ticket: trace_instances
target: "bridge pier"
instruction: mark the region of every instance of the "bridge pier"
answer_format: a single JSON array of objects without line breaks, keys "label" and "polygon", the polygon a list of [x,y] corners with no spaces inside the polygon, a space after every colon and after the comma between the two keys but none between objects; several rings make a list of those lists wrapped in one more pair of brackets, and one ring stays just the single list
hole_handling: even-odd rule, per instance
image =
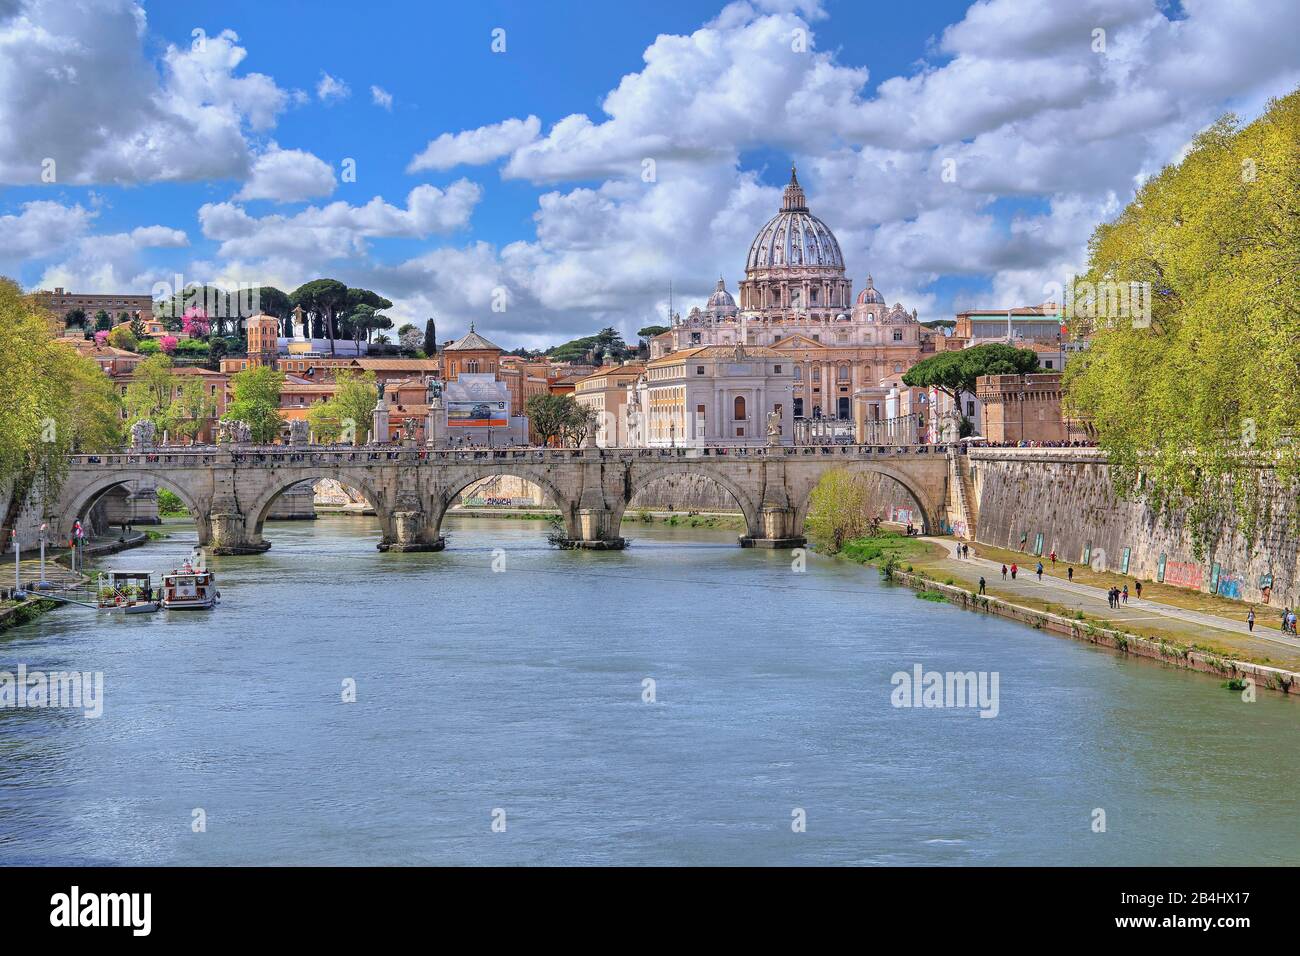
[{"label": "bridge pier", "polygon": [[407,498],[399,502],[398,507],[389,515],[379,515],[384,532],[383,538],[377,546],[379,551],[404,553],[411,552],[434,552],[444,550],[446,545],[445,538],[429,525],[427,513],[420,507],[418,499]]},{"label": "bridge pier", "polygon": [[757,528],[751,528],[749,534],[738,539],[741,547],[749,547],[771,549],[790,549],[806,546],[806,539],[802,533],[796,508],[773,505],[765,505],[760,509]]},{"label": "bridge pier", "polygon": [[269,550],[271,544],[258,535],[249,535],[247,528],[247,522],[245,516],[237,510],[217,504],[208,517],[208,550],[215,555],[240,555],[257,554]]},{"label": "bridge pier", "polygon": [[578,508],[576,514],[576,530],[579,536],[566,539],[563,546],[567,548],[595,550],[620,550],[626,547],[626,540],[619,535],[621,514],[607,508]]}]

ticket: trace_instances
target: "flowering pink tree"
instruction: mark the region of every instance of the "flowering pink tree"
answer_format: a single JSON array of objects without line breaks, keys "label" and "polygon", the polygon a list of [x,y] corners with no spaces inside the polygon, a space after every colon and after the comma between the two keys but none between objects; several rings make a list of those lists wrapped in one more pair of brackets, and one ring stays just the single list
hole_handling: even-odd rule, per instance
[{"label": "flowering pink tree", "polygon": [[161,349],[166,355],[174,355],[179,340],[175,336],[165,335],[160,338],[159,343]]},{"label": "flowering pink tree", "polygon": [[185,334],[192,338],[206,338],[209,334],[211,327],[210,322],[205,311],[200,307],[192,306],[185,310],[182,321],[182,328]]},{"label": "flowering pink tree", "polygon": [[101,346],[106,345],[110,332],[107,330],[102,330],[95,333],[94,338],[96,345]]}]

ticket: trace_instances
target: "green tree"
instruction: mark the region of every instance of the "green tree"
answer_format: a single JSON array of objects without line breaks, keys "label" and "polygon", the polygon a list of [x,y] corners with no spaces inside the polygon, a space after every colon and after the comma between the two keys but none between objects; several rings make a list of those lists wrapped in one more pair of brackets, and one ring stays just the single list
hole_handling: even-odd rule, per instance
[{"label": "green tree", "polygon": [[100,309],[95,313],[95,330],[103,331],[111,329],[113,324],[112,318],[107,311]]},{"label": "green tree", "polygon": [[348,287],[338,280],[323,278],[310,281],[301,286],[291,294],[291,301],[296,306],[300,306],[307,312],[320,316],[324,319],[326,335],[330,341],[331,355],[335,355],[336,317],[348,307]]},{"label": "green tree", "polygon": [[120,443],[120,408],[113,387],[96,363],[57,339],[61,328],[10,280],[0,278],[0,500],[8,500],[8,506],[0,515],[0,540],[7,541],[24,503],[38,482],[45,500],[54,501],[66,471],[68,453],[100,451]]},{"label": "green tree", "polygon": [[428,358],[436,358],[438,353],[435,321],[431,316],[426,322],[424,337],[423,351]]},{"label": "green tree", "polygon": [[144,340],[147,336],[147,330],[142,320],[137,317],[131,321],[129,328],[133,336],[139,341]]},{"label": "green tree", "polygon": [[336,391],[329,400],[315,404],[308,412],[309,425],[319,440],[328,443],[351,440],[354,445],[364,444],[372,431],[373,414],[378,402],[378,393],[374,372],[356,373],[341,371],[336,374]]},{"label": "green tree", "polygon": [[190,375],[181,378],[170,412],[174,434],[188,438],[192,443],[201,430],[216,416],[216,401],[209,393],[207,384],[201,376]]},{"label": "green tree", "polygon": [[278,438],[283,421],[280,411],[280,394],[285,378],[283,373],[266,366],[258,366],[237,373],[231,377],[232,399],[226,410],[226,418],[248,423],[253,442],[271,444]]},{"label": "green tree", "polygon": [[[1116,220],[1098,227],[1091,238],[1087,271],[1074,282],[1074,326],[1092,332],[1089,349],[1070,362],[1065,377],[1070,413],[1087,418],[1108,455],[1117,490],[1138,494],[1157,509],[1184,515],[1202,542],[1228,518],[1236,517],[1250,537],[1270,495],[1253,464],[1272,465],[1283,483],[1300,479],[1300,170],[1300,90],[1270,104],[1262,117],[1242,128],[1232,115],[1199,134],[1183,159],[1147,180]],[[1115,310],[1115,289],[1129,292],[1145,286],[1149,310]]]},{"label": "green tree", "polygon": [[868,514],[869,486],[864,476],[841,469],[835,469],[826,474],[814,489],[811,495],[806,525],[810,537],[819,549],[829,554],[838,553],[847,541],[865,534],[870,528],[871,521]]},{"label": "green tree", "polygon": [[69,328],[75,326],[85,328],[87,320],[85,311],[79,308],[76,308],[68,311],[65,315],[65,326]]},{"label": "green tree", "polygon": [[664,333],[670,331],[670,327],[659,325],[650,325],[642,328],[638,332],[638,336],[643,339],[648,340],[656,336]]},{"label": "green tree", "polygon": [[174,397],[179,383],[170,357],[164,354],[155,354],[144,359],[135,366],[123,402],[127,415],[127,425],[143,420],[152,421],[160,436],[164,433],[174,433],[176,421],[175,416]]},{"label": "green tree", "polygon": [[[974,394],[978,377],[987,375],[1026,374],[1038,370],[1038,358],[1031,349],[1019,349],[1003,343],[990,343],[970,348],[939,353],[916,364],[902,376],[904,384],[918,388],[935,388],[951,397],[960,412],[963,394]],[[970,433],[969,423],[962,414],[962,431]]]},{"label": "green tree", "polygon": [[115,348],[133,352],[139,349],[139,341],[129,325],[122,325],[114,328],[110,333],[107,340],[108,344]]}]

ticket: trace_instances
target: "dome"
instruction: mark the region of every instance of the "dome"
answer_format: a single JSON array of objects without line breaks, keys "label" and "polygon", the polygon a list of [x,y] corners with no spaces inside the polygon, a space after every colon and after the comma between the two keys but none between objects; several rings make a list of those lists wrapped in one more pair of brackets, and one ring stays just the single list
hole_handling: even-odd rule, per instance
[{"label": "dome", "polygon": [[885,298],[874,288],[872,276],[868,275],[866,285],[857,296],[856,302],[861,305],[870,304],[874,304],[885,305]]},{"label": "dome", "polygon": [[706,308],[711,311],[734,310],[736,306],[735,300],[726,289],[724,280],[720,277],[714,291],[708,299]]},{"label": "dome", "polygon": [[804,193],[793,168],[791,179],[784,192],[782,208],[756,235],[748,255],[746,271],[794,267],[815,267],[836,269],[842,272],[844,268],[842,254],[837,240],[825,223],[808,211]]}]

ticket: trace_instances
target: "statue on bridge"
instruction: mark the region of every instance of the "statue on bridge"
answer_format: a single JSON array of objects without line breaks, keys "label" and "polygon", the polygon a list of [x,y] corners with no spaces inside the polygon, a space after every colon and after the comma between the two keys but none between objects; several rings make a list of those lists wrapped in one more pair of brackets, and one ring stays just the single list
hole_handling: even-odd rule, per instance
[{"label": "statue on bridge", "polygon": [[141,419],[131,426],[130,434],[131,446],[135,448],[149,448],[154,446],[156,435],[156,426],[150,419]]},{"label": "statue on bridge", "polygon": [[305,446],[309,444],[309,423],[304,419],[294,419],[289,421],[289,443],[293,446]]},{"label": "statue on bridge", "polygon": [[248,423],[239,420],[222,418],[218,423],[218,444],[246,444],[251,442],[251,429]]},{"label": "statue on bridge", "polygon": [[781,442],[781,435],[782,429],[781,416],[779,412],[773,410],[767,417],[766,433],[768,446],[778,446]]}]

